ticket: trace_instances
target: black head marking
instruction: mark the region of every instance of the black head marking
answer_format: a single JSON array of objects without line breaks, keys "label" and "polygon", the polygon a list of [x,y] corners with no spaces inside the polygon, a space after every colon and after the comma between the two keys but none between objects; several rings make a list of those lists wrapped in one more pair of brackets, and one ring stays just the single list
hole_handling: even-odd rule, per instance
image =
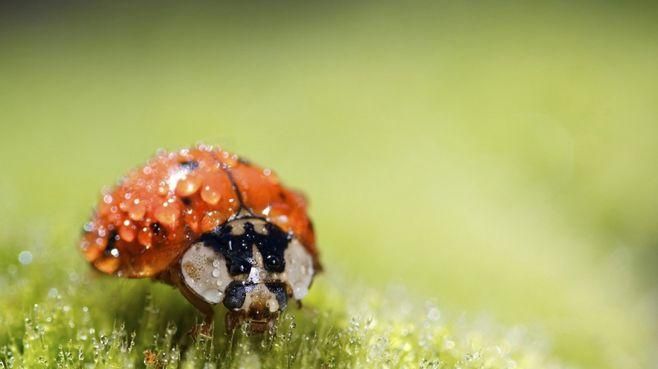
[{"label": "black head marking", "polygon": [[266,286],[270,292],[276,296],[277,301],[279,305],[279,309],[282,310],[287,306],[288,297],[286,292],[286,288],[284,284],[279,282],[274,282],[272,283],[266,283]]},{"label": "black head marking", "polygon": [[290,240],[290,236],[278,227],[270,223],[265,223],[266,235],[256,231],[252,222],[247,220],[242,224],[243,232],[238,235],[232,234],[233,226],[229,223],[212,232],[207,233],[201,236],[201,241],[218,251],[225,257],[228,270],[231,275],[235,275],[249,273],[255,262],[253,255],[253,246],[255,246],[262,256],[265,269],[270,272],[280,273],[284,271],[285,267],[284,252]]}]

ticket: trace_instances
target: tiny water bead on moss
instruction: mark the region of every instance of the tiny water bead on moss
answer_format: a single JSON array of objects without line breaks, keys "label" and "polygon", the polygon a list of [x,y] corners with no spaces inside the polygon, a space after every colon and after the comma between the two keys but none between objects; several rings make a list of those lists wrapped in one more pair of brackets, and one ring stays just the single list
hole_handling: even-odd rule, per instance
[{"label": "tiny water bead on moss", "polygon": [[300,301],[307,293],[316,272],[321,269],[311,221],[307,214],[305,196],[283,186],[271,169],[259,167],[221,149],[203,145],[172,152],[161,151],[144,166],[133,170],[113,189],[105,191],[91,221],[84,226],[81,247],[88,261],[101,272],[131,278],[152,278],[174,286],[205,316],[205,331],[209,330],[213,321],[213,305],[223,302],[229,310],[226,316],[229,331],[246,321],[253,332],[263,332],[272,326],[290,298]]}]

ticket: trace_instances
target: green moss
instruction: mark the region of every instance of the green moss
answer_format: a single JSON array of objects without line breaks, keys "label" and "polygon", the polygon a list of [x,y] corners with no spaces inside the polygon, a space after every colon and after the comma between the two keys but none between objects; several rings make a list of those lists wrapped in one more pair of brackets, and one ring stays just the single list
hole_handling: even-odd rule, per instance
[{"label": "green moss", "polygon": [[[189,332],[200,319],[198,312],[173,288],[150,280],[130,280],[98,274],[86,265],[82,257],[46,232],[35,230],[30,238],[7,239],[0,241],[0,287],[3,291],[0,307],[0,368],[222,368],[543,368],[560,368],[543,337],[522,327],[506,328],[485,317],[466,317],[443,308],[436,303],[413,296],[402,284],[377,290],[345,277],[350,274],[335,267],[319,276],[302,308],[290,307],[280,319],[274,331],[261,336],[251,336],[240,330],[227,335],[223,322],[223,307],[219,306],[214,337],[192,340]],[[31,258],[18,258],[20,252],[30,252]]]},{"label": "green moss", "polygon": [[[5,296],[0,315],[3,331],[0,341],[0,368],[128,368],[132,367],[163,368],[505,368],[557,368],[545,345],[537,341],[522,328],[506,329],[486,320],[473,320],[444,313],[436,304],[412,298],[401,287],[378,291],[336,278],[336,274],[321,276],[302,309],[292,308],[280,318],[275,331],[261,336],[250,336],[241,331],[226,335],[221,319],[217,320],[214,338],[193,340],[187,332],[198,318],[197,313],[172,288],[146,281],[128,281],[110,277],[92,278],[93,274],[82,272],[64,273],[67,262],[47,256],[25,266],[11,265],[10,272],[1,274],[10,285],[23,287]],[[29,277],[36,269],[46,275],[60,275],[46,281]]]}]

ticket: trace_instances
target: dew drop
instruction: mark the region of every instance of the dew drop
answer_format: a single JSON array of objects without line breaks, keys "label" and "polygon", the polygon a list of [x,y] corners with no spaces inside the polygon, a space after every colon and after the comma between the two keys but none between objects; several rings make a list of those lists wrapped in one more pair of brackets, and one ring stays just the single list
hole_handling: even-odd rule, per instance
[{"label": "dew drop", "polygon": [[135,236],[135,231],[131,228],[127,226],[123,226],[119,228],[119,234],[120,238],[126,242],[131,242],[134,240]]},{"label": "dew drop", "polygon": [[19,253],[18,257],[18,261],[23,265],[27,265],[31,264],[33,260],[33,256],[31,252],[27,251],[23,251]]},{"label": "dew drop", "polygon": [[146,211],[146,207],[142,204],[140,203],[139,199],[135,199],[132,205],[128,207],[128,211],[129,215],[132,220],[137,221],[142,220],[144,216]]},{"label": "dew drop", "polygon": [[162,223],[173,227],[177,220],[179,213],[177,207],[169,205],[170,204],[166,203],[156,209],[154,215],[157,220]]},{"label": "dew drop", "polygon": [[427,319],[431,321],[438,321],[441,315],[439,310],[435,307],[432,307],[428,310],[427,315]]},{"label": "dew drop", "polygon": [[137,237],[140,244],[141,244],[148,248],[151,246],[152,240],[152,231],[151,233],[148,227],[143,227],[141,231],[139,232]]},{"label": "dew drop", "polygon": [[201,196],[203,200],[207,203],[211,205],[216,205],[219,201],[221,198],[221,194],[216,189],[209,185],[204,185],[201,191]]},{"label": "dew drop", "polygon": [[176,194],[180,196],[186,197],[191,195],[195,193],[199,188],[201,184],[201,180],[195,176],[189,176],[181,180],[177,183],[176,188]]},{"label": "dew drop", "polygon": [[210,211],[202,218],[201,223],[201,228],[203,232],[207,232],[212,230],[219,226],[222,222],[226,220],[222,213],[218,211]]},{"label": "dew drop", "polygon": [[57,289],[55,288],[51,288],[48,293],[48,297],[50,298],[54,298],[58,297],[59,293]]}]

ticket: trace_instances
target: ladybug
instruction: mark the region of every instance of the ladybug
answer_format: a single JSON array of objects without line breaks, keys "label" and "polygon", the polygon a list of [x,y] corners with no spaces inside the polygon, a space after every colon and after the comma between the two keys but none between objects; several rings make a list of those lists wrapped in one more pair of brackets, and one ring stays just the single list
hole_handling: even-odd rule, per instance
[{"label": "ladybug", "polygon": [[262,332],[269,329],[290,300],[300,301],[307,293],[315,275],[321,268],[312,222],[307,213],[307,202],[302,194],[284,186],[270,169],[259,167],[217,147],[200,145],[173,152],[161,151],[144,165],[131,171],[112,189],[103,191],[101,199],[90,221],[85,224],[80,246],[87,261],[100,272],[126,278],[151,278],[173,286],[204,315],[204,328],[212,327],[214,313],[213,306],[222,303],[227,308],[226,325],[229,331],[245,322],[252,332]]}]

